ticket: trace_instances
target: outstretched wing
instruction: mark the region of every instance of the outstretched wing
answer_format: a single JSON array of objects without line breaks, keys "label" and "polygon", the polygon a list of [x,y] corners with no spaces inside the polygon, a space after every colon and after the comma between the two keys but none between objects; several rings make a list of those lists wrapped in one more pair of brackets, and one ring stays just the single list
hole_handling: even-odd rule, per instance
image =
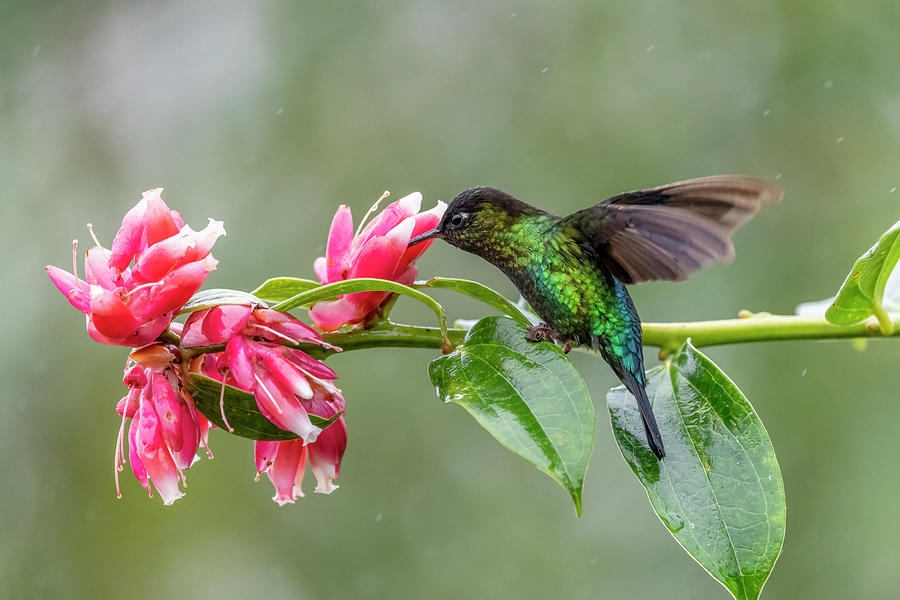
[{"label": "outstretched wing", "polygon": [[623,193],[564,218],[556,225],[591,245],[604,263],[621,282],[630,283],[657,280],[680,281],[712,261],[730,261],[734,254],[731,236],[736,228],[748,221],[759,209],[762,203],[780,200],[782,193],[779,187],[765,181],[740,175],[720,175],[678,182],[650,189]]}]

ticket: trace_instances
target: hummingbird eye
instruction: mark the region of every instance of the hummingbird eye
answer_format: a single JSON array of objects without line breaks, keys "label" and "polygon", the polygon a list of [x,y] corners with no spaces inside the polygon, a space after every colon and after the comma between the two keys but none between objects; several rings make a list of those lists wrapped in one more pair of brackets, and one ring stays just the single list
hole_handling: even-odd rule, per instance
[{"label": "hummingbird eye", "polygon": [[468,218],[468,213],[456,213],[450,218],[449,225],[451,229],[457,229],[461,227]]}]

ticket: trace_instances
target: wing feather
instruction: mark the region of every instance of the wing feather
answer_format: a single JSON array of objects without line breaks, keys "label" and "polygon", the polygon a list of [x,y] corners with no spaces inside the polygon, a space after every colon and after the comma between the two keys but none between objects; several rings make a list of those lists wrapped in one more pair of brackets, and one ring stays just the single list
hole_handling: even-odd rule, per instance
[{"label": "wing feather", "polygon": [[733,259],[734,253],[731,237],[736,228],[747,222],[759,209],[762,203],[781,199],[781,190],[771,183],[745,176],[722,175],[678,182],[655,188],[624,193],[562,219],[558,226],[566,229],[573,228],[595,251],[617,278],[626,283],[660,280],[680,281],[712,261],[724,262]]}]

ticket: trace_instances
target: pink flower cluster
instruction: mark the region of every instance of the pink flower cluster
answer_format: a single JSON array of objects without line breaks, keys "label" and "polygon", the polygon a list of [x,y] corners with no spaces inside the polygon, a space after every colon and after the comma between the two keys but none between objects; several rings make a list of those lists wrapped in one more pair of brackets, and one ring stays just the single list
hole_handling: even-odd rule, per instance
[{"label": "pink flower cluster", "polygon": [[178,212],[168,208],[161,198],[162,188],[157,188],[144,193],[141,201],[127,213],[109,251],[98,244],[89,250],[85,262],[85,281],[78,279],[76,264],[72,274],[53,266],[47,266],[46,270],[52,281],[74,307],[86,314],[88,334],[100,343],[137,347],[150,343],[168,328],[175,314],[200,287],[218,262],[209,253],[217,238],[225,233],[222,223],[211,219],[207,227],[198,233],[184,224]]},{"label": "pink flower cluster", "polygon": [[123,418],[116,444],[116,477],[117,495],[121,497],[118,481],[118,474],[124,461],[124,431],[126,418],[133,419],[128,431],[129,445],[129,459],[134,475],[152,496],[151,480],[167,506],[184,495],[179,488],[179,481],[185,481],[184,471],[193,464],[200,446],[206,446],[211,423],[195,409],[193,399],[185,388],[176,364],[177,353],[170,347],[156,342],[130,353],[123,381],[130,391],[117,405],[116,410]]},{"label": "pink flower cluster", "polygon": [[[391,280],[407,285],[413,282],[417,274],[415,260],[431,245],[430,240],[407,249],[410,238],[436,227],[446,208],[446,204],[440,201],[432,210],[419,213],[423,195],[416,192],[390,204],[361,230],[354,233],[351,209],[343,204],[339,207],[332,222],[326,249],[326,256],[317,258],[314,264],[314,271],[323,284],[357,278],[377,278]],[[343,326],[365,323],[390,296],[390,292],[358,292],[346,295],[336,300],[317,303],[308,311],[313,322],[322,331],[335,331]]]},{"label": "pink flower cluster", "polygon": [[[344,397],[334,383],[338,375],[329,367],[297,348],[298,344],[312,344],[337,351],[318,332],[286,313],[244,304],[222,304],[194,312],[183,325],[172,320],[201,286],[218,262],[209,254],[218,237],[225,234],[222,223],[211,219],[207,227],[198,232],[185,225],[179,213],[167,207],[158,188],[144,193],[141,201],[126,214],[109,250],[98,243],[86,253],[84,281],[78,277],[76,244],[71,274],[55,266],[45,267],[50,279],[75,308],[85,314],[88,333],[97,342],[131,347],[123,380],[128,390],[115,409],[123,417],[116,444],[116,489],[119,496],[118,472],[123,470],[127,419],[128,461],[136,478],[151,495],[154,487],[168,506],[181,496],[185,473],[198,458],[199,448],[206,448],[211,422],[199,411],[185,381],[189,373],[200,373],[234,387],[252,394],[261,413],[276,426],[299,437],[286,441],[256,441],[254,447],[257,472],[268,476],[276,491],[274,499],[281,506],[303,496],[301,483],[308,462],[317,482],[315,492],[328,493],[334,490],[347,440]],[[429,244],[406,248],[411,237],[436,226],[446,206],[442,203],[427,213],[418,213],[422,195],[413,194],[393,203],[355,234],[349,207],[340,206],[332,224],[326,256],[316,261],[315,269],[323,283],[359,277],[374,277],[410,283],[416,275],[415,260]],[[383,292],[348,294],[336,301],[317,303],[309,312],[314,323],[324,332],[368,321],[390,294]],[[222,423],[232,429],[221,405]]]},{"label": "pink flower cluster", "polygon": [[[203,374],[253,394],[261,413],[279,428],[296,433],[301,439],[281,442],[255,442],[258,473],[267,473],[277,492],[274,500],[280,504],[291,502],[298,496],[303,496],[301,486],[307,455],[317,482],[316,492],[327,493],[333,491],[347,440],[346,426],[344,417],[345,403],[340,391],[333,383],[338,375],[325,364],[286,344],[312,343],[331,348],[316,331],[286,313],[240,305],[221,305],[193,313],[185,324],[182,341],[184,347],[225,345],[225,351],[204,355],[201,368]],[[328,420],[337,415],[341,415],[324,430],[310,421],[310,414]]]}]

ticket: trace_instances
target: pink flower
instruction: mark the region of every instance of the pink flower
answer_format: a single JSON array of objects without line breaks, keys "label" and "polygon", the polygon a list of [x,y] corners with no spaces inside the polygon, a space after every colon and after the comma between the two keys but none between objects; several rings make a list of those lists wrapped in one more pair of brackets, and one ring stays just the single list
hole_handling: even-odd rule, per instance
[{"label": "pink flower", "polygon": [[196,232],[184,224],[178,212],[168,208],[161,198],[162,188],[144,192],[141,201],[126,214],[109,251],[98,243],[87,252],[85,263],[85,281],[77,277],[77,260],[73,256],[73,274],[49,265],[45,269],[53,282],[75,308],[87,315],[87,329],[93,339],[102,343],[139,347],[154,341],[169,325],[176,313],[200,287],[217,262],[209,253],[217,238],[225,233],[221,222],[212,220],[204,230]]},{"label": "pink flower", "polygon": [[[331,225],[325,256],[317,258],[314,264],[315,273],[323,284],[356,278],[376,278],[392,280],[405,284],[412,283],[417,275],[415,260],[429,247],[430,241],[407,248],[410,238],[436,227],[447,205],[439,201],[435,208],[419,214],[422,198],[420,193],[416,192],[390,204],[360,231],[354,234],[352,216],[349,207],[343,205],[339,207]],[[324,331],[334,331],[345,325],[364,323],[391,294],[388,292],[361,292],[345,295],[334,301],[320,302],[311,307],[309,314],[316,327]]]},{"label": "pink flower", "polygon": [[282,344],[308,342],[331,348],[316,331],[288,314],[268,309],[255,309],[246,305],[220,305],[193,313],[185,323],[181,344],[186,347],[225,344],[225,351],[206,355],[200,368],[206,375],[252,393],[262,414],[279,428],[296,433],[308,444],[315,442],[323,430],[311,422],[309,414],[329,418],[343,409],[343,399],[338,388],[331,383],[338,377],[332,369],[301,351]]},{"label": "pink flower", "polygon": [[205,445],[210,425],[207,419],[196,410],[191,397],[182,384],[179,371],[174,364],[175,354],[163,344],[152,344],[135,351],[129,357],[123,381],[130,390],[115,408],[123,418],[116,444],[116,478],[117,494],[120,498],[118,475],[124,461],[124,432],[126,419],[133,419],[128,431],[129,445],[129,459],[134,475],[152,496],[151,481],[167,506],[183,496],[178,483],[185,480],[184,472],[194,461],[200,445]]},{"label": "pink flower", "polygon": [[347,431],[343,415],[321,433],[314,443],[306,444],[301,439],[284,441],[256,441],[254,445],[255,457],[258,474],[266,473],[276,491],[273,500],[280,505],[294,502],[296,498],[304,496],[301,485],[308,459],[317,482],[315,492],[329,494],[338,487],[333,481],[338,477],[342,458],[347,442]]}]

